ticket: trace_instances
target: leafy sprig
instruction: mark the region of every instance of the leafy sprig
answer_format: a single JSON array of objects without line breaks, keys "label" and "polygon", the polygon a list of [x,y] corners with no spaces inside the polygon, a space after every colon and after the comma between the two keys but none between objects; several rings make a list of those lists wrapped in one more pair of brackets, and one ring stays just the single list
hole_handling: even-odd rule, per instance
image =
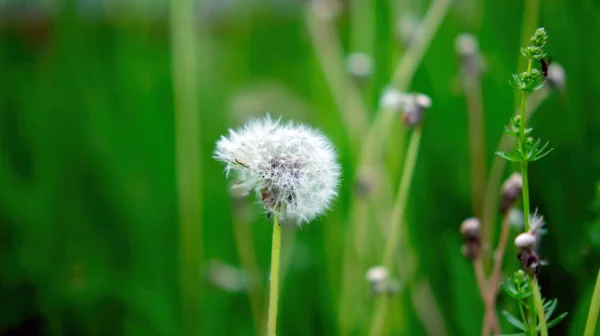
[{"label": "leafy sprig", "polygon": [[512,153],[506,152],[496,152],[495,154],[509,161],[525,164],[536,161],[544,157],[550,153],[553,149],[548,149],[549,142],[542,144],[541,139],[535,139],[530,136],[533,128],[526,128],[525,101],[527,94],[543,87],[546,79],[541,70],[533,67],[534,61],[537,65],[547,55],[543,49],[547,41],[548,37],[544,28],[538,28],[530,39],[530,44],[521,49],[521,54],[529,60],[527,71],[517,74],[513,74],[509,84],[517,90],[523,92],[523,101],[520,114],[512,118],[509,125],[505,129],[506,133],[518,139],[518,146]]},{"label": "leafy sprig", "polygon": [[[520,317],[517,317],[505,310],[502,313],[508,323],[520,331],[519,333],[507,335],[504,336],[514,336],[521,335],[523,336],[539,334],[540,330],[539,325],[532,331],[529,320],[529,316],[537,312],[528,310],[533,299],[533,294],[529,282],[529,277],[523,270],[517,270],[512,276],[508,278],[506,282],[499,286],[507,295],[516,300],[519,306]],[[558,303],[557,299],[553,299],[545,301],[543,305],[547,328],[549,329],[555,326],[559,323],[569,314],[566,312],[552,319]]]}]

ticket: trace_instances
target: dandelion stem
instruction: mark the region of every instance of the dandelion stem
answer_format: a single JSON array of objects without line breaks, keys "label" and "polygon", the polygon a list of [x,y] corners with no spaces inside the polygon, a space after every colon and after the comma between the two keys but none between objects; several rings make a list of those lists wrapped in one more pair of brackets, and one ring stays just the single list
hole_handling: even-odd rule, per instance
[{"label": "dandelion stem", "polygon": [[599,270],[590,306],[589,310],[585,329],[584,336],[594,336],[597,323],[597,319],[600,308],[600,270]]},{"label": "dandelion stem", "polygon": [[281,232],[281,227],[279,223],[279,219],[277,214],[274,214],[273,234],[272,239],[271,261],[270,282],[269,305],[268,313],[267,336],[275,336],[276,334],[278,299],[279,268],[280,264],[280,254]]},{"label": "dandelion stem", "polygon": [[[388,235],[388,239],[385,247],[382,265],[392,273],[392,270],[394,253],[396,252],[399,239],[406,239],[406,233],[404,219],[406,205],[418,154],[421,136],[421,130],[418,126],[412,133],[407,152],[406,160],[392,214]],[[373,336],[380,336],[384,326],[388,300],[387,298],[380,298],[377,302],[369,334]]]}]

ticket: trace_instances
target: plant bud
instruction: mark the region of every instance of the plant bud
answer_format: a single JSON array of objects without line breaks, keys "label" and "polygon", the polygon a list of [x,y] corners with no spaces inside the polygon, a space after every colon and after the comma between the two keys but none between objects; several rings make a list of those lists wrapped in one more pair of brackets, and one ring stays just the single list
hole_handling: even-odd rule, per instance
[{"label": "plant bud", "polygon": [[521,174],[517,173],[513,173],[505,182],[502,187],[502,198],[500,206],[502,213],[506,213],[522,193],[522,187],[523,183]]},{"label": "plant bud", "polygon": [[527,232],[518,235],[515,239],[515,246],[520,249],[529,249],[535,246],[536,241],[536,237],[533,235]]}]

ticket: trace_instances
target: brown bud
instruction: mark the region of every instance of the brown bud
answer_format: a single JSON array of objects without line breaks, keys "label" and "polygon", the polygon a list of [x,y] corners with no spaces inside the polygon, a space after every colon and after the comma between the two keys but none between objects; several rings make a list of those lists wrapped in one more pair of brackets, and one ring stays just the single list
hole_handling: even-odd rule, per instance
[{"label": "brown bud", "polygon": [[474,217],[472,217],[463,221],[460,227],[460,231],[465,239],[465,243],[461,249],[464,255],[470,258],[474,259],[478,257],[481,249],[481,239],[480,235],[481,229],[481,225],[480,220]]},{"label": "brown bud", "polygon": [[411,128],[421,124],[424,117],[424,113],[426,109],[430,108],[432,104],[431,98],[424,94],[415,94],[412,98],[412,100],[406,107],[402,118],[405,125]]},{"label": "brown bud", "polygon": [[500,206],[502,213],[506,213],[522,193],[522,187],[523,183],[522,181],[522,177],[520,173],[513,173],[504,183],[502,187],[502,197]]}]

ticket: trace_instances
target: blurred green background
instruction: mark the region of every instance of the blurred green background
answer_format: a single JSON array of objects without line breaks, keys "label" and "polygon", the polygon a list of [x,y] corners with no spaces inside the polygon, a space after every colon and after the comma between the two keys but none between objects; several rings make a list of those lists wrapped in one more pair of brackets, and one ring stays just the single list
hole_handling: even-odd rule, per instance
[{"label": "blurred green background", "polygon": [[[282,259],[286,270],[282,282],[278,333],[282,335],[333,335],[339,333],[340,266],[352,192],[353,163],[356,159],[307,30],[306,1],[200,0],[193,4],[193,32],[174,48],[170,24],[181,25],[184,37],[186,21],[170,16],[171,5],[168,1],[50,0],[0,0],[0,334],[5,335],[251,335],[256,333],[240,262],[236,241],[252,242],[255,255],[259,320],[268,283],[271,228],[257,206],[230,199],[222,165],[211,159],[215,141],[230,127],[240,126],[249,116],[272,113],[320,127],[336,143],[344,169],[343,184],[333,210],[319,220],[298,229],[285,228]],[[418,256],[418,277],[428,279],[449,335],[479,335],[483,309],[469,261],[460,254],[459,223],[471,214],[466,100],[458,85],[459,63],[454,50],[454,39],[461,31],[476,34],[488,68],[482,80],[488,168],[503,128],[514,109],[514,91],[507,83],[519,60],[523,1],[454,0],[409,88],[427,94],[434,100],[423,129],[423,140],[408,206],[410,241]],[[551,262],[540,274],[543,295],[559,299],[558,312],[569,311],[570,316],[550,333],[554,335],[581,335],[599,262],[600,228],[596,181],[600,178],[600,66],[600,2],[592,0],[543,0],[539,20],[549,33],[548,53],[567,70],[567,88],[563,94],[551,94],[532,119],[536,134],[556,148],[550,156],[530,166],[532,205],[545,215],[549,231],[542,244],[542,255]],[[372,118],[378,99],[405,47],[396,37],[397,19],[422,18],[430,1],[364,0],[373,20],[366,19],[368,49],[375,63],[373,74],[361,88]],[[345,53],[351,53],[358,43],[350,38],[356,16],[342,0],[334,24]],[[406,328],[397,334],[422,335],[426,330],[406,297]],[[194,143],[184,143],[178,164],[176,146],[180,131]],[[515,250],[508,250],[507,269],[516,269]],[[369,291],[363,276],[354,280],[356,290]],[[176,127],[187,123],[197,118],[198,130]],[[400,177],[392,159],[390,165],[394,182]],[[182,198],[199,201],[181,209]],[[173,72],[180,74],[181,85],[176,87]],[[184,62],[187,51],[196,66]],[[513,304],[501,294],[499,304]]]}]

